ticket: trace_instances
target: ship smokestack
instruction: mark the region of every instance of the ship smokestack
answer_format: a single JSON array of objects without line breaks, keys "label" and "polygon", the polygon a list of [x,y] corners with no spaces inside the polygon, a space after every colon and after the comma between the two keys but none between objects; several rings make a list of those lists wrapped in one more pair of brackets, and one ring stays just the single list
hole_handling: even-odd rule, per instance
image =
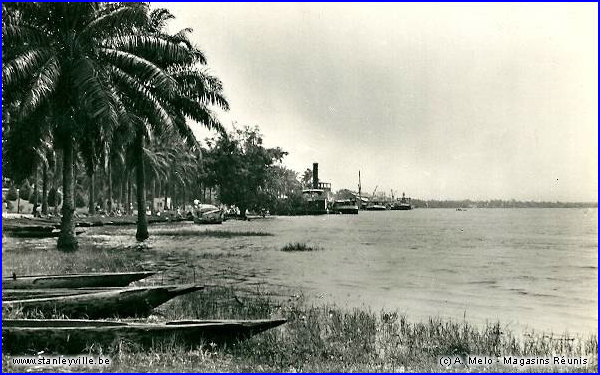
[{"label": "ship smokestack", "polygon": [[318,171],[318,163],[313,163],[313,189],[317,189],[318,187],[319,180]]}]

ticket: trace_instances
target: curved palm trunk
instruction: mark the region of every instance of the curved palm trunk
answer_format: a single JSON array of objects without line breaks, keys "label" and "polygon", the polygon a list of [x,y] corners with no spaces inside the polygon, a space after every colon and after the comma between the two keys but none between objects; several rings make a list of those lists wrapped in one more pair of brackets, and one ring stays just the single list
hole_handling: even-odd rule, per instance
[{"label": "curved palm trunk", "polygon": [[143,159],[144,135],[143,130],[139,129],[137,131],[135,145],[137,154],[136,177],[136,185],[137,203],[138,213],[137,224],[136,239],[139,241],[145,241],[149,236],[148,229],[148,225],[146,213],[146,203],[145,180],[145,173]]},{"label": "curved palm trunk", "polygon": [[68,251],[73,251],[77,249],[78,243],[75,235],[74,210],[74,194],[73,151],[73,141],[70,133],[66,139],[63,151],[63,194],[61,227],[61,231],[58,239],[57,246],[59,250]]}]

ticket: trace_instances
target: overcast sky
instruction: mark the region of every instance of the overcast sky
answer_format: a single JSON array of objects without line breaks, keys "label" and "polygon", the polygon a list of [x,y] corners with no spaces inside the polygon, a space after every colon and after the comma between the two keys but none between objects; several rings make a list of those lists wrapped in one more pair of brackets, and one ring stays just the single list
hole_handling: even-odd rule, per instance
[{"label": "overcast sky", "polygon": [[[171,22],[171,29],[193,28],[192,40],[207,54],[209,70],[221,79],[232,109],[219,117],[225,125],[238,124],[259,125],[268,146],[280,146],[289,153],[283,164],[299,172],[319,162],[321,180],[333,183],[333,189],[356,188],[360,169],[364,191],[405,191],[410,197],[432,199],[494,199],[597,201],[598,46],[597,4],[431,4],[249,3],[154,3],[171,11],[177,18]],[[210,134],[199,130],[200,137]]]}]

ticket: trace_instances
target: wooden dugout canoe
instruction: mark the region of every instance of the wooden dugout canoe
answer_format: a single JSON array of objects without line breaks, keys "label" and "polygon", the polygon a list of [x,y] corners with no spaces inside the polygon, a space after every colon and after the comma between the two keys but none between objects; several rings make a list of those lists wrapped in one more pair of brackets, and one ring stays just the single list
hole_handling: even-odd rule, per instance
[{"label": "wooden dugout canoe", "polygon": [[62,296],[2,301],[2,310],[19,309],[24,313],[34,312],[43,314],[47,316],[54,314],[62,314],[71,318],[95,318],[145,316],[154,308],[177,296],[203,289],[203,286],[193,285],[178,285],[174,286],[160,286],[129,288]]},{"label": "wooden dugout canoe", "polygon": [[284,319],[266,320],[203,320],[173,321],[160,324],[82,320],[2,320],[2,350],[8,353],[18,353],[36,351],[46,351],[64,354],[82,352],[94,345],[106,346],[121,340],[145,347],[162,342],[173,342],[189,346],[195,346],[214,342],[218,344],[244,339],[285,323]]},{"label": "wooden dugout canoe", "polygon": [[146,278],[155,274],[155,272],[118,272],[116,273],[97,273],[77,274],[55,275],[39,275],[4,277],[2,280],[2,289],[31,289],[54,288],[80,288],[103,287],[123,287],[135,281]]},{"label": "wooden dugout canoe", "polygon": [[[11,232],[8,232],[8,235],[12,237],[27,238],[54,238],[60,235],[60,229],[55,229],[51,231],[29,230],[23,230]],[[86,231],[82,229],[76,229],[75,232],[76,235],[80,235]]]},{"label": "wooden dugout canoe", "polygon": [[94,293],[117,290],[124,290],[120,287],[99,287],[95,288],[57,288],[35,289],[2,289],[2,301],[10,301],[27,299],[42,298],[57,297],[75,295]]}]

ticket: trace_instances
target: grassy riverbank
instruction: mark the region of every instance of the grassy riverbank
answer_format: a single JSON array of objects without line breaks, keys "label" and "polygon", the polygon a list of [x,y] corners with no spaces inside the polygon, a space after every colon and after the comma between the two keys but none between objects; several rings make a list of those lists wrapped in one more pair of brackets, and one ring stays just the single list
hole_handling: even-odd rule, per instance
[{"label": "grassy riverbank", "polygon": [[[247,341],[226,347],[219,347],[206,343],[194,348],[184,347],[175,342],[159,343],[149,350],[143,350],[130,343],[121,343],[105,348],[96,348],[93,352],[110,356],[115,363],[108,368],[78,368],[82,371],[197,371],[267,371],[284,372],[307,371],[407,371],[457,372],[522,371],[597,371],[598,345],[596,336],[580,337],[568,337],[541,332],[530,332],[525,335],[511,331],[501,322],[479,325],[464,321],[453,321],[433,317],[425,321],[413,321],[395,312],[347,309],[331,305],[312,306],[304,303],[300,297],[288,298],[277,298],[258,292],[252,294],[229,287],[213,286],[202,292],[180,297],[160,307],[148,320],[159,321],[175,319],[231,319],[286,318],[289,322],[281,327],[261,334]],[[100,251],[84,248],[76,253],[65,254],[52,250],[29,250],[21,252],[10,251],[3,254],[3,273],[49,273],[139,270],[140,251],[126,249],[104,250]],[[585,355],[590,364],[583,366],[520,367],[497,364],[467,367],[459,365],[448,368],[439,365],[438,358],[445,355],[455,358],[467,355],[488,356],[548,357],[555,355],[578,358]],[[32,369],[11,365],[11,356],[3,354],[3,372],[24,372]],[[58,370],[49,368],[36,368],[37,371]]]}]

